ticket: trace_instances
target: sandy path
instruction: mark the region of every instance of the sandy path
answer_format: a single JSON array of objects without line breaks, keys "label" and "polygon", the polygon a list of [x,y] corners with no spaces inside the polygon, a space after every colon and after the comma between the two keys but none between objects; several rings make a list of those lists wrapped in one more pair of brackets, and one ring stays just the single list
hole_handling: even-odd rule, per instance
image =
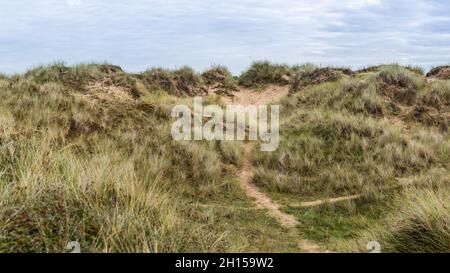
[{"label": "sandy path", "polygon": [[293,207],[312,207],[321,205],[326,204],[326,203],[331,204],[344,201],[353,200],[357,199],[361,197],[362,196],[358,194],[356,195],[344,196],[335,198],[331,198],[327,199],[310,201],[306,202],[303,202],[299,204],[291,204],[288,206]]},{"label": "sandy path", "polygon": [[[254,199],[258,207],[267,209],[269,215],[273,217],[280,225],[296,232],[296,226],[299,224],[295,217],[280,210],[281,206],[270,198],[270,197],[261,191],[252,183],[253,171],[253,167],[251,163],[251,152],[254,145],[253,143],[247,143],[244,147],[244,160],[242,169],[238,176],[241,188],[243,189],[247,196]],[[322,250],[320,246],[308,240],[300,239],[298,242],[299,249],[303,252],[311,253],[330,252]]]},{"label": "sandy path", "polygon": [[[253,168],[251,160],[251,153],[254,143],[247,143],[244,147],[244,153],[243,166],[238,176],[240,185],[248,197],[253,198],[259,208],[267,209],[269,215],[273,217],[281,226],[297,232],[296,227],[299,223],[294,216],[281,211],[281,206],[274,201],[267,195],[261,191],[252,183],[253,173]],[[225,104],[243,105],[244,106],[253,105],[257,106],[272,103],[277,101],[288,94],[288,87],[273,86],[269,86],[263,90],[257,91],[247,89],[243,89],[238,92],[236,92],[234,98],[227,97],[223,97]],[[316,244],[310,241],[302,239],[298,241],[298,246],[301,251],[313,253],[314,252],[322,252],[320,247]]]},{"label": "sandy path", "polygon": [[251,152],[253,145],[252,143],[247,143],[244,147],[244,158],[243,167],[238,177],[240,182],[241,187],[249,197],[254,198],[258,206],[267,209],[269,214],[277,220],[283,227],[291,228],[295,227],[298,223],[294,216],[285,213],[280,210],[280,205],[274,202],[272,199],[262,192],[253,184],[251,182],[253,175],[253,167],[251,163]]},{"label": "sandy path", "polygon": [[282,86],[270,85],[265,88],[261,90],[257,91],[250,89],[245,88],[241,88],[239,91],[234,93],[234,97],[223,97],[223,101],[227,104],[244,105],[242,106],[256,105],[256,106],[268,104],[277,101],[283,97],[287,96],[289,92],[289,86]]}]

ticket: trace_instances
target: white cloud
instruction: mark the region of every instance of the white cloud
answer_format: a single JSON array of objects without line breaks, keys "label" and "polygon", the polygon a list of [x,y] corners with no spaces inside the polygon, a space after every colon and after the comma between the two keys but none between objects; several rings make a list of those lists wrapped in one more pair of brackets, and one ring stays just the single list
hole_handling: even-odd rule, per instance
[{"label": "white cloud", "polygon": [[80,1],[82,0],[66,0],[66,3],[70,6],[80,6],[82,2]]},{"label": "white cloud", "polygon": [[[208,66],[212,63],[222,63],[237,73],[255,59],[268,59],[278,62],[313,62],[327,64],[360,66],[372,63],[406,61],[405,57],[411,56],[411,60],[425,64],[434,63],[438,60],[448,61],[450,56],[449,32],[448,24],[450,17],[442,5],[448,9],[450,5],[432,0],[229,0],[132,0],[125,2],[121,0],[59,0],[22,0],[20,5],[13,1],[0,1],[0,45],[0,56],[12,56],[0,62],[0,66],[10,63],[12,68],[19,60],[26,67],[35,63],[43,63],[61,59],[74,62],[105,60],[119,64],[130,70],[140,70],[152,65],[170,66],[188,64],[200,69]],[[20,60],[13,53],[23,55]]]},{"label": "white cloud", "polygon": [[352,8],[361,8],[369,6],[380,6],[381,4],[381,0],[353,0],[348,1],[344,1],[344,5],[347,7]]}]

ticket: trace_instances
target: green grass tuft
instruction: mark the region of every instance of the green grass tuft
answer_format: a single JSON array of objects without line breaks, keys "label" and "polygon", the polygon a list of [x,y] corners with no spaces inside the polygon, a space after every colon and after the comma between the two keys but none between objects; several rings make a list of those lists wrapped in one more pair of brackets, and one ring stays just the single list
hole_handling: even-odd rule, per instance
[{"label": "green grass tuft", "polygon": [[260,62],[254,62],[247,71],[244,72],[239,78],[239,84],[245,87],[261,87],[265,85],[272,84],[276,84],[285,85],[289,83],[289,80],[293,73],[292,68],[287,65],[276,64],[266,61],[262,61]]}]

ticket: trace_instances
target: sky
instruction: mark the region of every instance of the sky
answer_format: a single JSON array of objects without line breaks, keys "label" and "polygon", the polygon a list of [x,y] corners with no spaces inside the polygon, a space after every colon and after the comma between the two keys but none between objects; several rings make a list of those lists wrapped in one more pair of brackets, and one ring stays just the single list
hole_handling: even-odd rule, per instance
[{"label": "sky", "polygon": [[85,62],[106,62],[118,65],[130,72],[140,72],[152,67],[176,68],[187,64],[200,71],[215,65],[225,65],[235,74],[247,69],[252,61],[263,60],[289,64],[314,63],[318,65],[348,66],[354,68],[384,63],[394,63],[419,65],[426,69],[439,65],[450,63],[450,2],[442,0],[239,0],[64,0],[22,0],[14,1],[0,0],[0,71],[4,73],[18,73],[41,64],[63,61],[70,65]]}]

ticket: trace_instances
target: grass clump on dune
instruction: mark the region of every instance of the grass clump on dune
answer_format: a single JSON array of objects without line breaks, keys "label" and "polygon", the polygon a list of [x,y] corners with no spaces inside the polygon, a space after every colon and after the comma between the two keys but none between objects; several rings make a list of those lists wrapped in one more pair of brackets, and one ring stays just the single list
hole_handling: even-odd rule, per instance
[{"label": "grass clump on dune", "polygon": [[211,68],[202,73],[202,79],[203,77],[205,83],[210,85],[220,83],[224,83],[228,81],[234,81],[234,78],[230,72],[227,67],[221,66],[215,66]]},{"label": "grass clump on dune", "polygon": [[186,66],[176,70],[170,70],[159,68],[154,68],[140,74],[139,76],[144,82],[150,90],[162,90],[167,92],[170,94],[179,96],[184,95],[192,96],[200,94],[204,92],[203,88],[203,81],[200,75],[199,75],[191,68]]},{"label": "grass clump on dune", "polygon": [[441,108],[450,106],[450,80],[444,81],[436,81],[431,83],[428,88],[421,91],[418,95],[418,102],[428,106],[436,107],[437,108]]},{"label": "grass clump on dune", "polygon": [[400,67],[416,74],[420,76],[424,76],[425,75],[424,70],[422,67],[410,65],[401,65],[394,63],[395,64],[383,65],[370,66],[354,71],[358,74],[376,72],[378,72],[388,67],[397,66],[395,67]]},{"label": "grass clump on dune", "polygon": [[209,69],[202,73],[202,77],[205,83],[211,87],[217,89],[216,94],[222,94],[231,95],[233,92],[238,90],[238,83],[235,77],[234,78],[227,68],[223,66],[216,66]]},{"label": "grass clump on dune", "polygon": [[428,72],[426,76],[428,77],[426,78],[445,80],[450,80],[450,66],[446,65],[448,66],[441,66],[435,67]]},{"label": "grass clump on dune", "polygon": [[450,253],[450,205],[448,201],[450,198],[450,191],[448,185],[434,189],[413,188],[408,189],[402,194],[398,196],[390,206],[391,213],[383,220],[368,231],[360,233],[361,238],[355,242],[343,244],[343,249],[349,251],[361,251],[367,242],[375,240],[380,243],[382,252],[425,252],[432,253],[441,252]]},{"label": "grass clump on dune", "polygon": [[290,93],[295,93],[309,86],[317,85],[322,83],[335,81],[340,79],[346,75],[352,75],[353,73],[350,69],[344,68],[333,68],[329,67],[323,68],[319,68],[310,65],[306,65],[299,68],[291,84]]},{"label": "grass clump on dune", "polygon": [[370,81],[358,79],[344,78],[338,81],[324,83],[319,85],[311,86],[297,93],[289,100],[285,100],[285,107],[286,111],[293,111],[299,107],[303,106],[314,107],[323,107],[339,111],[344,110],[357,114],[362,114],[375,117],[378,116],[383,116],[392,110],[390,105],[384,101],[378,96],[376,84]]},{"label": "grass clump on dune", "polygon": [[397,102],[409,104],[413,103],[418,92],[418,91],[424,87],[425,83],[424,79],[416,74],[400,66],[394,65],[392,66],[388,66],[382,69],[376,76],[377,83],[380,85],[378,90],[381,90],[382,94]]},{"label": "grass clump on dune", "polygon": [[266,61],[260,62],[254,62],[247,71],[244,72],[239,78],[239,84],[245,87],[261,87],[265,85],[272,84],[276,84],[285,85],[289,83],[290,78],[293,74],[292,68],[287,65],[274,64],[270,62]]},{"label": "grass clump on dune", "polygon": [[62,63],[57,63],[47,66],[39,66],[28,71],[23,75],[16,75],[12,77],[13,82],[23,80],[32,82],[36,85],[39,85],[47,83],[57,83],[62,85],[67,89],[74,92],[81,92],[86,93],[91,89],[92,85],[97,84],[106,87],[118,87],[122,88],[133,97],[139,97],[140,93],[137,87],[136,79],[129,74],[124,72],[120,67],[108,64],[80,64],[75,66],[69,67]]},{"label": "grass clump on dune", "polygon": [[294,110],[299,107],[323,107],[337,111],[346,111],[356,114],[360,114],[377,118],[395,118],[395,122],[402,126],[409,126],[409,124],[420,123],[424,125],[438,127],[445,132],[450,125],[448,117],[449,109],[447,105],[447,85],[445,81],[436,81],[430,84],[425,84],[425,78],[415,74],[400,66],[384,66],[380,72],[373,72],[355,77],[345,77],[339,80],[310,86],[303,89],[290,98],[286,104],[286,111]]}]

